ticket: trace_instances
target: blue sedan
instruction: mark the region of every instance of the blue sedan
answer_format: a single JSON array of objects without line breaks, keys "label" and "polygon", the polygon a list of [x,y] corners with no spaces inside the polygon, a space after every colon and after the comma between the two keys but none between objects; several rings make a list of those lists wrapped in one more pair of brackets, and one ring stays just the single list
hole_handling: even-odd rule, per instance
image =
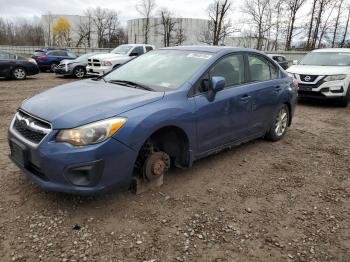
[{"label": "blue sedan", "polygon": [[192,47],[166,48],[150,52],[127,63],[102,77],[70,83],[53,88],[24,101],[15,115],[9,129],[9,143],[11,151],[11,158],[27,175],[44,189],[79,194],[91,194],[112,189],[127,189],[137,179],[149,183],[163,176],[172,165],[181,168],[189,168],[194,161],[231,146],[262,137],[276,142],[284,137],[291,124],[297,98],[297,84],[271,59],[263,53],[249,49],[221,47]]}]

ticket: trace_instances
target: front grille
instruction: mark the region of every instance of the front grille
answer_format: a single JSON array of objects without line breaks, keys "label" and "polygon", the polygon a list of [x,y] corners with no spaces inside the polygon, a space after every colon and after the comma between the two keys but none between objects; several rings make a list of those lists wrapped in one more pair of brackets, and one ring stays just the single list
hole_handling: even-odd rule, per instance
[{"label": "front grille", "polygon": [[55,68],[60,69],[64,69],[65,68],[65,64],[60,64]]},{"label": "front grille", "polygon": [[302,75],[301,73],[300,77],[301,81],[306,82],[314,82],[318,77],[318,75]]},{"label": "front grille", "polygon": [[101,63],[99,59],[88,59],[88,65],[91,66],[96,67],[100,67],[101,65]]},{"label": "front grille", "polygon": [[39,119],[33,117],[23,112],[20,111],[16,114],[15,119],[13,125],[13,129],[22,136],[26,139],[33,143],[38,144],[39,144],[48,133],[51,129],[51,125]]}]

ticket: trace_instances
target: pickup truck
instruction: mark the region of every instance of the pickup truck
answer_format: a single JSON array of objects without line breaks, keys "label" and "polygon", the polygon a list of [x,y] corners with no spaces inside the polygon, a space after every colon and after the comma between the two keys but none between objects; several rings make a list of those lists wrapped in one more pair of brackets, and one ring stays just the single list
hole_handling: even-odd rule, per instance
[{"label": "pickup truck", "polygon": [[93,56],[88,59],[88,64],[86,70],[88,75],[100,76],[111,71],[111,70],[128,61],[136,57],[155,49],[155,47],[151,45],[139,44],[124,44],[126,45],[121,45],[111,51],[110,53],[100,54]]}]

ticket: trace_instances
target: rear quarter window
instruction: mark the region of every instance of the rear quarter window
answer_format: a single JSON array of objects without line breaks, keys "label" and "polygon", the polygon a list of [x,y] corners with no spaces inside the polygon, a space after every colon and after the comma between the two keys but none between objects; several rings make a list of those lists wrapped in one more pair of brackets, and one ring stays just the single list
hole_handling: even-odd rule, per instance
[{"label": "rear quarter window", "polygon": [[35,56],[43,56],[45,53],[46,52],[40,51],[36,51],[32,54]]},{"label": "rear quarter window", "polygon": [[150,46],[146,46],[146,52],[152,51],[153,49],[154,48]]}]

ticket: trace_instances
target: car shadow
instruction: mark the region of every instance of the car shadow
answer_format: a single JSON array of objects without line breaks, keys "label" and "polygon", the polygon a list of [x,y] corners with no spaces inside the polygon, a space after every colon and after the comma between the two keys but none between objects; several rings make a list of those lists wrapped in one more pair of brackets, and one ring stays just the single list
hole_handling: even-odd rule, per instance
[{"label": "car shadow", "polygon": [[9,81],[13,82],[17,81],[18,82],[26,81],[30,80],[28,81],[33,80],[37,80],[37,78],[35,77],[27,77],[26,79],[22,80],[17,80],[8,78],[4,78],[0,77],[0,81],[4,81],[9,82]]},{"label": "car shadow", "polygon": [[315,107],[324,107],[337,108],[341,108],[339,105],[337,100],[335,99],[322,99],[304,98],[299,98],[298,100],[298,104],[300,104]]}]

